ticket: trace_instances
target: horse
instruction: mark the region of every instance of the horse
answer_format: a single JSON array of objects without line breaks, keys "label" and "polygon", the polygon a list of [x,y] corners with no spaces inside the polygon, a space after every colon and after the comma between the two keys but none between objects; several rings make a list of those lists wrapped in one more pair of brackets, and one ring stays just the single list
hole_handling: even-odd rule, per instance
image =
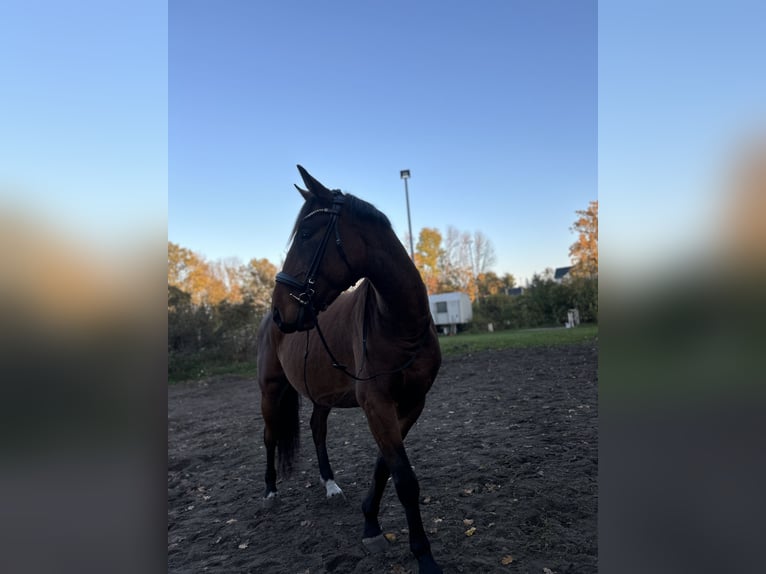
[{"label": "horse", "polygon": [[378,519],[382,495],[391,476],[409,526],[409,546],[418,562],[420,574],[442,573],[432,554],[419,509],[420,487],[403,442],[423,411],[426,396],[441,366],[441,351],[430,311],[426,288],[415,265],[396,236],[387,217],[368,202],[336,189],[331,191],[298,165],[306,190],[295,185],[305,201],[297,217],[282,270],[277,274],[270,312],[264,318],[258,330],[258,372],[267,459],[266,464],[264,501],[269,507],[277,495],[276,452],[281,474],[289,475],[299,442],[299,396],[307,397],[314,405],[310,423],[321,477],[328,499],[343,492],[335,482],[326,447],[327,421],[331,408],[362,408],[379,450],[369,491],[363,502],[363,544],[374,553],[388,546]]}]

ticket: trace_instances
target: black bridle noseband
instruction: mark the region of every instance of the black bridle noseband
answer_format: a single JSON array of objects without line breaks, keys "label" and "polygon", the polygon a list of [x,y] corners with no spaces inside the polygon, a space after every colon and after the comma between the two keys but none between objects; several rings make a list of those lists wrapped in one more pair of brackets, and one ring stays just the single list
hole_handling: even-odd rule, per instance
[{"label": "black bridle noseband", "polygon": [[322,214],[330,214],[330,219],[322,239],[310,263],[305,279],[302,283],[289,274],[282,271],[276,274],[276,282],[300,290],[297,295],[292,291],[288,294],[301,305],[309,310],[316,316],[317,309],[315,309],[313,298],[316,293],[315,288],[316,276],[321,262],[324,256],[330,236],[335,231],[336,245],[340,255],[347,267],[351,270],[350,265],[343,249],[337,223],[343,205],[346,197],[339,191],[333,191],[332,207],[317,209],[307,214],[301,221],[305,221],[315,215]]}]

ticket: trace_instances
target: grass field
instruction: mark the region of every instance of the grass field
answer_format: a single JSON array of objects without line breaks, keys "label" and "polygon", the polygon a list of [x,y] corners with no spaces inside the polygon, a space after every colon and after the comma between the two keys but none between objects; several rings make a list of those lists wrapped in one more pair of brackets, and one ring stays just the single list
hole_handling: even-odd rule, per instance
[{"label": "grass field", "polygon": [[439,339],[443,355],[450,356],[490,349],[513,348],[539,346],[551,346],[584,342],[598,339],[598,326],[594,324],[587,324],[571,329],[562,328],[524,329],[518,330],[498,331],[493,333],[463,334],[447,337],[442,335]]},{"label": "grass field", "polygon": [[[516,348],[539,346],[551,346],[577,343],[598,339],[598,325],[588,324],[571,329],[559,328],[546,328],[500,331],[492,333],[465,333],[454,336],[441,336],[439,339],[443,356],[458,356],[462,354],[491,349]],[[185,380],[196,380],[218,375],[230,374],[255,377],[257,371],[255,363],[207,363],[203,360],[189,362],[173,370],[173,375],[169,377],[169,382],[173,383]]]}]

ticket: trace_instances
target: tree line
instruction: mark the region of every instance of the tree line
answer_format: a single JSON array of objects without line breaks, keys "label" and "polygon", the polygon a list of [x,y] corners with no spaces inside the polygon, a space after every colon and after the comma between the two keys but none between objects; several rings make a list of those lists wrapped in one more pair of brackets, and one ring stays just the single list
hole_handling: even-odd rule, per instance
[{"label": "tree line", "polygon": [[235,258],[211,262],[187,248],[168,241],[168,364],[169,376],[174,379],[199,376],[202,370],[211,366],[235,362],[254,363],[256,356],[256,334],[259,323],[269,308],[277,267],[266,259],[253,259],[244,264]]},{"label": "tree line", "polygon": [[584,323],[593,323],[598,321],[598,277],[570,276],[561,281],[553,279],[553,269],[547,269],[542,273],[536,273],[521,293],[510,295],[502,293],[481,297],[473,303],[473,321],[469,328],[474,331],[485,331],[490,323],[494,330],[513,329],[537,327],[561,326],[567,321],[569,309],[578,309],[580,321]]},{"label": "tree line", "polygon": [[[598,202],[594,201],[585,210],[577,211],[578,218],[570,229],[578,235],[570,250],[573,266],[569,278],[561,282],[554,280],[552,269],[535,275],[519,295],[513,292],[517,280],[510,273],[498,276],[491,268],[496,259],[491,241],[482,232],[466,233],[449,226],[444,234],[434,228],[421,228],[415,250],[415,263],[430,294],[457,291],[467,292],[473,303],[474,319],[472,329],[485,329],[490,322],[496,330],[562,324],[566,319],[568,308],[578,308],[582,322],[596,322],[598,315]],[[182,246],[168,241],[168,348],[169,376],[174,379],[199,376],[200,371],[216,364],[225,365],[234,362],[255,363],[256,333],[262,317],[268,312],[277,270],[276,265],[263,258],[255,258],[244,264],[236,258],[212,261]]]},{"label": "tree line", "polygon": [[496,329],[509,329],[548,326],[560,326],[567,321],[569,309],[577,309],[581,322],[598,323],[598,200],[590,202],[586,209],[576,211],[577,218],[569,230],[578,236],[568,251],[573,264],[567,276],[560,280],[555,280],[553,270],[549,268],[542,273],[536,273],[520,293],[511,295],[509,289],[503,289],[496,282],[493,290],[482,289],[482,281],[478,278],[477,298],[473,301],[473,330],[485,329],[489,323]]},{"label": "tree line", "polygon": [[448,226],[444,235],[437,229],[428,227],[421,229],[415,249],[414,260],[428,291],[428,295],[456,291],[465,292],[473,302],[482,294],[493,294],[515,287],[515,277],[507,273],[500,278],[490,270],[496,259],[494,248],[490,240],[480,230],[473,233],[461,232],[452,226]]}]

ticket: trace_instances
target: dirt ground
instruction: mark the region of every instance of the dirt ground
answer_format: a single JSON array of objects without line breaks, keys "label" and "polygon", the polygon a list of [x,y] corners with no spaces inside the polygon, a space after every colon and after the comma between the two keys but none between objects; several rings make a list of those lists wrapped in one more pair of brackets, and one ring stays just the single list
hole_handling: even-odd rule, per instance
[{"label": "dirt ground", "polygon": [[[405,443],[420,483],[422,513],[434,555],[445,572],[584,573],[597,572],[597,473],[598,469],[597,352],[596,343],[562,347],[487,351],[445,360],[422,415]],[[172,385],[168,391],[168,571],[182,573],[211,572],[246,572],[272,574],[366,573],[415,574],[418,566],[410,553],[404,513],[390,482],[381,505],[381,526],[392,541],[385,553],[368,555],[361,543],[362,524],[361,503],[370,483],[376,450],[361,409],[334,410],[329,419],[328,449],[339,486],[344,490],[345,500],[326,500],[319,478],[309,426],[310,402],[304,398],[301,409],[302,445],[292,477],[279,482],[281,501],[275,510],[264,510],[261,501],[265,463],[258,389],[255,379],[222,378]]]}]

